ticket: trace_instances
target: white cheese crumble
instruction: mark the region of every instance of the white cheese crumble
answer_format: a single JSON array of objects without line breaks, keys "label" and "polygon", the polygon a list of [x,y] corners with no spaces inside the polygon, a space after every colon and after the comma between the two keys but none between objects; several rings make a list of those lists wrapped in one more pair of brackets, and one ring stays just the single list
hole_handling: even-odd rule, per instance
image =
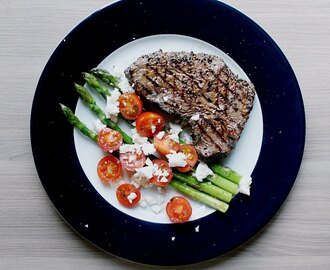
[{"label": "white cheese crumble", "polygon": [[201,181],[207,177],[207,176],[212,175],[214,174],[212,170],[208,167],[206,163],[202,162],[200,162],[197,167],[196,170],[193,174],[197,179],[199,181]]},{"label": "white cheese crumble", "polygon": [[249,176],[243,176],[240,181],[239,183],[238,192],[242,193],[249,196],[250,194],[250,187],[252,183],[252,178]]},{"label": "white cheese crumble", "polygon": [[198,121],[200,117],[201,116],[197,113],[198,114],[193,115],[190,119],[194,121]]},{"label": "white cheese crumble", "polygon": [[171,153],[165,156],[168,158],[168,162],[170,167],[183,167],[187,165],[187,161],[186,160],[187,158],[185,154],[181,152],[178,152],[178,153],[172,150],[171,149]]},{"label": "white cheese crumble", "polygon": [[151,155],[156,153],[156,149],[155,149],[154,145],[148,142],[144,144],[143,144],[140,146],[142,151],[143,151],[145,155]]},{"label": "white cheese crumble", "polygon": [[131,204],[136,197],[137,199],[137,194],[135,192],[131,192],[127,197],[128,200]]},{"label": "white cheese crumble", "polygon": [[120,146],[119,152],[122,153],[132,152],[132,153],[136,151],[136,149],[135,145],[124,144]]},{"label": "white cheese crumble", "polygon": [[93,122],[93,126],[94,130],[98,133],[103,129],[107,127],[107,126],[102,123],[99,119],[97,119]]},{"label": "white cheese crumble", "polygon": [[115,66],[114,66],[109,70],[110,74],[111,74],[116,77],[119,81],[118,85],[123,93],[135,92],[134,91],[134,90],[130,85],[127,79],[124,74],[124,72],[117,67]]},{"label": "white cheese crumble", "polygon": [[156,126],[152,125],[151,127],[151,131],[153,135],[154,134],[156,130]]},{"label": "white cheese crumble", "polygon": [[139,133],[138,133],[136,128],[132,128],[134,129],[131,129],[131,135],[133,142],[133,143],[138,144],[143,144],[148,142],[148,138],[146,137],[140,136]]},{"label": "white cheese crumble", "polygon": [[160,140],[164,137],[165,133],[164,131],[160,131],[156,136],[156,138]]},{"label": "white cheese crumble", "polygon": [[107,102],[104,110],[107,117],[109,118],[113,121],[117,122],[118,118],[119,110],[119,100],[118,102],[119,96],[122,94],[116,89],[115,89],[111,92],[111,96],[107,96]]},{"label": "white cheese crumble", "polygon": [[139,178],[145,178],[149,179],[152,178],[154,170],[153,166],[145,166],[141,168],[137,168],[136,170],[136,174],[135,172],[134,177]]},{"label": "white cheese crumble", "polygon": [[181,126],[177,124],[173,123],[170,122],[169,125],[170,129],[169,133],[169,137],[173,140],[177,142],[179,142],[179,135],[182,130]]},{"label": "white cheese crumble", "polygon": [[161,205],[152,205],[151,208],[152,211],[157,214],[161,212],[163,208]]},{"label": "white cheese crumble", "polygon": [[196,228],[195,226],[195,232],[199,232],[199,224]]}]

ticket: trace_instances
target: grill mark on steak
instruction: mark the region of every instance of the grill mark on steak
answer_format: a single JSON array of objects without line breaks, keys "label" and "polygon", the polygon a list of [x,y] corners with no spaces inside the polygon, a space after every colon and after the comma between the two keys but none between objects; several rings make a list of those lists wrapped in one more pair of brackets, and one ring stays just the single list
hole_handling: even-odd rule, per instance
[{"label": "grill mark on steak", "polygon": [[[201,53],[175,52],[166,52],[159,51],[146,55],[141,56],[125,70],[125,75],[137,93],[152,103],[157,104],[160,109],[179,118],[182,124],[191,126],[193,134],[193,142],[201,160],[207,161],[227,155],[233,149],[235,144],[239,139],[253,105],[255,92],[253,84],[237,77],[229,68],[222,59],[216,56]],[[201,116],[196,122],[190,118],[197,113]]]}]

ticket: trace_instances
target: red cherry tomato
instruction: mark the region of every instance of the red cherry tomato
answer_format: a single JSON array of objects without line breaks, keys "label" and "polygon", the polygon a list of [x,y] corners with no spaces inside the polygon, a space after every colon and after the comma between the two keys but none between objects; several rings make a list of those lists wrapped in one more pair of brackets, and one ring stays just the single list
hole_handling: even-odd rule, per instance
[{"label": "red cherry tomato", "polygon": [[122,144],[123,143],[123,139],[122,134],[117,131],[113,130],[109,128],[103,128],[98,134],[98,144],[104,151],[108,152],[108,151],[112,152],[118,150]]},{"label": "red cherry tomato", "polygon": [[192,213],[192,208],[188,200],[181,196],[175,196],[170,199],[166,206],[166,210],[167,214],[172,222],[175,223],[183,223],[189,220],[190,217]]},{"label": "red cherry tomato", "polygon": [[120,162],[115,156],[111,155],[107,155],[100,160],[97,166],[97,172],[99,177],[103,183],[107,183],[116,181],[121,175],[122,171],[122,166]]},{"label": "red cherry tomato", "polygon": [[131,120],[135,120],[143,111],[143,104],[139,96],[134,93],[125,93],[127,94],[122,94],[119,98],[119,109],[122,116],[126,119]]},{"label": "red cherry tomato", "polygon": [[165,123],[164,118],[160,115],[156,113],[152,112],[142,112],[144,113],[140,114],[136,120],[136,129],[140,136],[148,137],[152,137],[155,133],[156,134],[162,130],[163,130]]},{"label": "red cherry tomato", "polygon": [[171,181],[173,176],[171,167],[169,165],[165,160],[157,159],[156,159],[152,161],[154,165],[157,165],[158,169],[154,175],[149,181],[149,183],[151,183],[157,186],[167,186],[170,182]]},{"label": "red cherry tomato", "polygon": [[130,152],[120,153],[120,157],[119,155],[120,161],[121,163],[124,168],[129,171],[134,171],[138,168],[140,168],[144,166],[146,162],[146,157],[143,151],[139,151],[135,150],[134,152]]},{"label": "red cherry tomato", "polygon": [[187,161],[187,165],[183,167],[176,167],[176,171],[177,170],[181,172],[187,172],[191,170],[195,165],[198,160],[198,155],[196,149],[192,146],[187,144],[185,145],[181,145],[179,151],[183,153],[184,153],[187,158],[186,161]]},{"label": "red cherry tomato", "polygon": [[141,197],[141,195],[140,190],[131,184],[128,183],[124,183],[119,186],[116,191],[116,196],[120,204],[121,204],[127,207],[132,207],[136,206],[139,201]]},{"label": "red cherry tomato", "polygon": [[180,144],[177,142],[171,139],[169,133],[167,132],[166,131],[164,135],[161,139],[157,138],[157,134],[154,138],[153,143],[156,149],[160,154],[165,155],[170,154],[171,152],[171,150],[176,152],[179,151],[180,147]]}]

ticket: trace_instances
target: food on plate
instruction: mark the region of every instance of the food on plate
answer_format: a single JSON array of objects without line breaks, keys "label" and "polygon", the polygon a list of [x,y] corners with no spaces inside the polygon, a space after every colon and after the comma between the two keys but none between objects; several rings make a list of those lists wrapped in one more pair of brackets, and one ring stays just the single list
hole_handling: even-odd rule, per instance
[{"label": "food on plate", "polygon": [[130,120],[136,120],[139,115],[143,112],[143,105],[141,100],[140,97],[133,93],[127,93],[119,96],[119,109],[121,114],[125,119]]},{"label": "food on plate", "polygon": [[123,137],[121,133],[112,129],[106,127],[106,128],[101,129],[98,134],[98,144],[104,151],[109,152],[117,151],[119,149],[123,142]]},{"label": "food on plate", "polygon": [[133,207],[137,205],[141,198],[141,194],[140,190],[133,185],[128,183],[124,183],[117,187],[116,194],[117,200],[118,198],[119,203],[127,207]]},{"label": "food on plate", "polygon": [[167,132],[161,131],[154,136],[153,141],[154,145],[156,149],[160,154],[165,155],[170,154],[172,150],[173,151],[176,152],[180,150],[180,144],[172,139],[171,138],[169,133]]},{"label": "food on plate", "polygon": [[122,173],[122,166],[120,161],[114,155],[110,154],[101,159],[98,164],[97,167],[97,173],[102,182],[105,183],[113,182],[119,179]]},{"label": "food on plate", "polygon": [[220,57],[203,53],[183,52],[164,52],[160,50],[150,54],[141,56],[125,70],[125,75],[138,95],[151,102],[167,113],[175,115],[184,125],[188,125],[192,128],[193,143],[201,160],[210,161],[227,155],[234,147],[239,138],[252,109],[255,93],[254,84],[236,76]]},{"label": "food on plate", "polygon": [[157,113],[147,111],[149,112],[144,112],[137,117],[136,122],[136,128],[140,136],[148,137],[152,137],[159,132],[163,130],[165,123],[164,118],[160,115]]},{"label": "food on plate", "polygon": [[[143,208],[143,202],[151,202],[149,196],[143,197],[143,189],[153,186],[159,191],[169,187],[176,189],[180,193],[222,212],[226,212],[233,197],[239,192],[250,195],[251,178],[241,176],[237,173],[216,163],[209,164],[205,162],[229,153],[238,139],[251,110],[254,97],[254,88],[252,84],[235,76],[219,57],[198,53],[174,52],[166,53],[159,51],[140,58],[124,71],[137,93],[131,88],[125,91],[121,88],[129,86],[103,69],[92,69],[92,73],[83,72],[83,76],[90,89],[75,83],[75,89],[81,98],[98,119],[94,121],[94,132],[67,107],[61,103],[61,108],[68,121],[105,151],[105,155],[97,164],[97,174],[102,182],[116,188],[115,192],[119,203],[129,208],[139,205]],[[166,204],[166,212],[172,222],[179,223],[188,221],[193,211],[188,200],[182,196],[175,196]],[[178,122],[170,121],[158,112],[143,107],[145,99],[157,104],[162,110],[176,116]],[[106,104],[102,110],[88,90],[92,89],[106,100]],[[191,125],[193,141],[183,128]],[[160,205],[153,205],[151,209],[156,213],[161,212]],[[129,130],[120,125],[124,121],[128,122]],[[131,172],[123,179],[123,171]]]},{"label": "food on plate", "polygon": [[192,146],[188,144],[185,144],[180,146],[179,151],[183,153],[186,157],[187,164],[183,167],[177,167],[176,170],[178,170],[180,172],[187,172],[191,171],[194,167],[198,160],[198,155],[196,150],[195,147]]},{"label": "food on plate", "polygon": [[185,198],[181,196],[175,196],[170,199],[166,206],[166,212],[172,223],[183,223],[187,221],[188,221],[192,214],[192,208],[188,200]]}]

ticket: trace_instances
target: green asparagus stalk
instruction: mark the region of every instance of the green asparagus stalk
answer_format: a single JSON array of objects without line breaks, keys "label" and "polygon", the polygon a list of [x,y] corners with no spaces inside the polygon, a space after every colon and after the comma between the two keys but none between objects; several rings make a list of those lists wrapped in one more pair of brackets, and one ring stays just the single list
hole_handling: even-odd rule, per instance
[{"label": "green asparagus stalk", "polygon": [[68,121],[74,126],[84,135],[89,138],[93,141],[97,142],[98,140],[98,135],[90,130],[85,124],[81,122],[75,114],[66,106],[62,104],[60,104],[62,111],[65,115]]},{"label": "green asparagus stalk", "polygon": [[107,70],[95,68],[94,67],[91,71],[92,74],[103,81],[104,82],[108,83],[111,86],[120,90],[119,84],[119,80],[114,76],[110,74]]},{"label": "green asparagus stalk", "polygon": [[176,172],[173,172],[173,176],[179,180],[199,190],[219,199],[225,202],[229,203],[233,197],[233,194],[208,182],[208,183],[199,181],[193,176],[180,173]]},{"label": "green asparagus stalk", "polygon": [[227,203],[217,199],[211,196],[185,184],[175,178],[173,178],[169,184],[171,187],[193,198],[210,206],[215,209],[220,211],[224,213],[226,212],[229,206]]},{"label": "green asparagus stalk", "polygon": [[222,166],[218,164],[213,164],[209,166],[213,172],[220,176],[221,176],[229,180],[238,185],[242,177],[242,176],[238,174],[238,173],[227,167]]},{"label": "green asparagus stalk", "polygon": [[213,174],[215,175],[208,176],[206,179],[215,185],[229,192],[234,195],[237,194],[238,190],[238,184],[234,183],[235,182],[230,181],[223,177],[217,174]]},{"label": "green asparagus stalk", "polygon": [[88,84],[94,88],[96,92],[102,96],[106,101],[108,95],[109,97],[110,95],[109,89],[105,86],[106,85],[101,84],[95,76],[89,73],[85,72],[82,73],[83,77]]},{"label": "green asparagus stalk", "polygon": [[118,124],[111,120],[107,118],[103,110],[96,104],[95,100],[87,90],[87,89],[82,86],[78,84],[75,84],[75,88],[77,92],[78,92],[80,96],[86,103],[89,107],[98,117],[102,123],[115,130],[121,133],[123,137],[124,142],[128,144],[132,144],[133,143],[132,138],[128,135],[120,128]]}]

